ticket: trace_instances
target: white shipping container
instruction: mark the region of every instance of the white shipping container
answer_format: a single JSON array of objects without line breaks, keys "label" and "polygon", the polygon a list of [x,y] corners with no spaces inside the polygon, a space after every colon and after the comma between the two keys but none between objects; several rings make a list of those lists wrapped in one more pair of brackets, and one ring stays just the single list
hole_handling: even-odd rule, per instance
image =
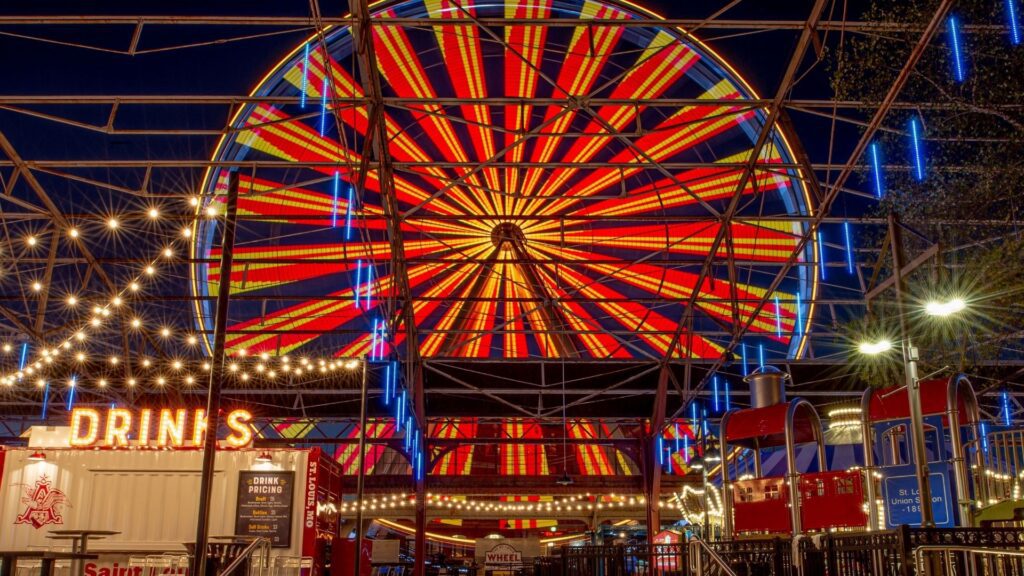
[{"label": "white shipping container", "polygon": [[[44,448],[45,460],[30,460],[35,448],[9,448],[0,453],[0,549],[26,549],[30,547],[61,546],[62,542],[47,538],[51,529],[84,529],[113,530],[121,533],[91,542],[90,550],[148,554],[185,551],[183,544],[195,540],[202,455],[200,450],[106,449]],[[316,491],[318,451],[294,449],[253,450],[219,450],[216,459],[209,531],[214,536],[235,534],[240,472],[245,471],[294,471],[289,546],[272,549],[272,555],[311,556],[316,535],[317,500]],[[273,457],[271,463],[256,462],[256,456],[265,451]],[[117,571],[96,576],[116,576]]]}]

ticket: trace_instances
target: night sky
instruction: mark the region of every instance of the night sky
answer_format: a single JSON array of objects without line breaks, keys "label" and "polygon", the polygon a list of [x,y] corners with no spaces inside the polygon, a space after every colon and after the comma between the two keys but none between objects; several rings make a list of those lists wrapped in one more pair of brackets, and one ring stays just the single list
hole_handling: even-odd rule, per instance
[{"label": "night sky", "polygon": [[[246,94],[281,57],[308,35],[308,29],[287,34],[223,44],[132,56],[60,46],[8,36],[0,36],[0,54],[4,54],[5,76],[2,91],[8,94],[108,94],[119,93],[162,94]],[[11,14],[231,14],[308,16],[308,2],[251,2],[241,1],[153,3],[123,2],[38,2],[21,0],[5,2],[4,11]],[[764,98],[773,94],[795,45],[799,31],[742,31],[707,29],[696,34],[729,61]],[[0,112],[0,122],[25,157],[82,156],[78,141],[82,132],[38,139],[40,122]],[[133,26],[17,26],[0,30],[118,50],[127,49],[133,33]],[[144,28],[139,51],[259,32],[260,28],[237,30],[216,27],[156,26]],[[803,20],[812,2],[741,2],[720,17],[728,19]],[[639,4],[669,18],[704,18],[721,8],[725,2],[680,2],[647,0]],[[224,121],[220,112],[190,106],[189,115],[161,116],[160,125],[195,128],[219,128]],[[827,62],[822,62],[795,87],[794,97],[829,98]],[[828,121],[801,117],[797,123],[806,149],[827,145]],[[103,139],[94,152],[116,158],[140,143]],[[198,138],[187,142],[192,154],[212,152],[216,138]],[[323,15],[346,13],[347,2],[332,0],[320,2]],[[842,142],[856,132],[841,133],[838,152],[844,152]],[[854,18],[860,9],[855,1],[848,10]],[[104,122],[103,112],[97,109],[96,121]],[[64,132],[49,123],[45,129]],[[152,125],[157,119],[141,119]]]}]

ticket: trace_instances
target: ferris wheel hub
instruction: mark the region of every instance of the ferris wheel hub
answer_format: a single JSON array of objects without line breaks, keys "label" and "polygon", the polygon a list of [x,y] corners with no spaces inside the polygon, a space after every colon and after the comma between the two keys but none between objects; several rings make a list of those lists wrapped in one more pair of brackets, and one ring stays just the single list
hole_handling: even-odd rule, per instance
[{"label": "ferris wheel hub", "polygon": [[510,251],[525,245],[526,239],[525,235],[519,225],[511,222],[503,222],[498,224],[492,229],[491,236],[491,240],[494,246],[502,250]]}]

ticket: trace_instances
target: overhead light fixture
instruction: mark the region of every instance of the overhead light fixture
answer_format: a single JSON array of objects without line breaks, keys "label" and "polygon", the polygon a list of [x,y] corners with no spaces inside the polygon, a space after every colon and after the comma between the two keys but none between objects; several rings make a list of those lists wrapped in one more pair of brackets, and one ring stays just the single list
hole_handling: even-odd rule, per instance
[{"label": "overhead light fixture", "polygon": [[46,454],[37,450],[32,453],[27,459],[30,461],[46,461]]},{"label": "overhead light fixture", "polygon": [[569,486],[574,483],[573,479],[569,476],[567,472],[563,472],[563,474],[560,478],[556,480],[556,484],[562,486]]},{"label": "overhead light fixture", "polygon": [[960,298],[954,298],[944,302],[934,301],[928,302],[925,307],[926,314],[933,316],[947,317],[964,310],[966,307],[966,302]]},{"label": "overhead light fixture", "polygon": [[862,342],[858,345],[858,349],[862,354],[871,355],[877,355],[888,351],[892,349],[892,342],[886,339],[883,339],[876,342]]},{"label": "overhead light fixture", "polygon": [[268,452],[264,451],[257,455],[254,462],[261,463],[269,463],[273,461],[272,456]]}]

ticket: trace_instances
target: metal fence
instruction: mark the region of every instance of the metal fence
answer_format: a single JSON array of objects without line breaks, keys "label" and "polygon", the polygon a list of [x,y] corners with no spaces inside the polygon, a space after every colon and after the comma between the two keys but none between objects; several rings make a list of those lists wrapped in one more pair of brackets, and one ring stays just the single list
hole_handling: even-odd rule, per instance
[{"label": "metal fence", "polygon": [[787,538],[776,538],[769,539],[750,539],[715,542],[707,542],[708,546],[718,554],[735,573],[741,576],[788,576],[793,573],[792,552],[791,540]]},{"label": "metal fence", "polygon": [[[686,544],[657,544],[652,546],[634,545],[566,547],[562,549],[560,576],[673,576],[689,574],[688,565],[688,550]],[[792,572],[792,558],[790,540],[781,538],[773,539],[741,540],[726,542],[708,542],[707,546],[723,559],[733,572],[742,576],[790,576]]]},{"label": "metal fence", "polygon": [[898,530],[867,533],[848,533],[828,534],[802,540],[798,546],[803,574],[821,574],[827,576],[911,576],[917,574],[943,574],[946,566],[957,568],[956,574],[974,574],[980,576],[997,576],[1013,574],[1024,574],[1024,565],[1019,557],[1001,558],[995,555],[970,555],[961,550],[947,550],[941,554],[937,552],[925,555],[931,572],[925,572],[915,565],[913,556],[915,549],[922,546],[965,547],[977,550],[1024,550],[1024,530],[1016,528],[911,528],[903,525]]},{"label": "metal fence", "polygon": [[591,546],[567,547],[562,549],[562,576],[674,576],[687,574],[687,549],[685,544],[657,544],[652,546],[644,545]]},{"label": "metal fence", "polygon": [[[1024,554],[1008,553],[1024,551],[1024,528],[913,528],[904,526],[896,530],[865,533],[833,533],[801,538],[797,543],[795,560],[792,540],[785,538],[739,540],[705,543],[732,573],[743,576],[934,576],[945,574],[980,576],[1024,575]],[[560,560],[545,566],[544,576],[689,576],[689,553],[686,544],[659,544],[652,547],[645,545],[563,547]],[[922,567],[915,564],[915,550],[921,547]]]}]

